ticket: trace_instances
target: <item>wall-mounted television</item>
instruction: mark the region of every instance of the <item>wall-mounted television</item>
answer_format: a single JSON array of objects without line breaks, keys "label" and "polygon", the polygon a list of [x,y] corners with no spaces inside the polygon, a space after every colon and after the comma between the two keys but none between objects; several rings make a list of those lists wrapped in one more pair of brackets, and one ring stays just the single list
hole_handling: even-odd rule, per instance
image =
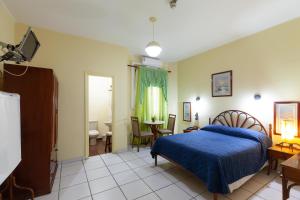
[{"label": "wall-mounted television", "polygon": [[11,174],[21,161],[21,131],[20,108],[20,96],[17,94],[15,94],[0,92],[0,186],[7,178]]},{"label": "wall-mounted television", "polygon": [[[0,56],[0,62],[7,60],[8,61],[13,61],[17,63],[20,63],[26,61],[30,62],[36,53],[38,49],[40,46],[40,44],[36,36],[30,27],[29,27],[20,44],[16,45],[9,44],[0,41],[0,47],[5,54]],[[3,50],[7,49],[4,52]]]},{"label": "wall-mounted television", "polygon": [[40,46],[40,44],[36,36],[32,30],[30,29],[32,28],[28,28],[28,29],[23,39],[19,45],[18,44],[18,49],[19,53],[23,56],[24,60],[29,61],[31,61],[37,51]]}]

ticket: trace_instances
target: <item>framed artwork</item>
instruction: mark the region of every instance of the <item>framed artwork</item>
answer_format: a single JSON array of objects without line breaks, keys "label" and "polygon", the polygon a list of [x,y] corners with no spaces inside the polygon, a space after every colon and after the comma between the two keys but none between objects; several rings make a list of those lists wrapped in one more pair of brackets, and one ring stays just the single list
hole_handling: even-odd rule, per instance
[{"label": "framed artwork", "polygon": [[217,73],[212,74],[211,80],[212,82],[212,97],[221,97],[232,96],[232,70],[228,71]]},{"label": "framed artwork", "polygon": [[191,102],[183,102],[183,121],[191,122]]},{"label": "framed artwork", "polygon": [[288,102],[274,102],[274,134],[279,135],[281,135],[283,131],[294,132],[295,132],[295,136],[298,136],[299,130],[299,121],[300,117],[299,106],[300,102],[295,101],[292,101]]}]

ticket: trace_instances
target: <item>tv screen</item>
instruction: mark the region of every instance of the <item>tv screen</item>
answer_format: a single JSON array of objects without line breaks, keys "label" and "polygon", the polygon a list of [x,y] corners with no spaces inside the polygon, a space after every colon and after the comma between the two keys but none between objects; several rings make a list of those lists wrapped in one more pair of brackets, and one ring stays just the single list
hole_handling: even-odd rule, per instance
[{"label": "tv screen", "polygon": [[21,160],[21,132],[20,109],[20,96],[16,94],[5,93],[0,91],[0,186],[12,172],[17,167]]},{"label": "tv screen", "polygon": [[39,41],[38,41],[36,36],[33,31],[29,28],[27,31],[27,32],[23,39],[18,48],[19,51],[26,61],[31,61],[37,51],[40,46],[40,45]]}]

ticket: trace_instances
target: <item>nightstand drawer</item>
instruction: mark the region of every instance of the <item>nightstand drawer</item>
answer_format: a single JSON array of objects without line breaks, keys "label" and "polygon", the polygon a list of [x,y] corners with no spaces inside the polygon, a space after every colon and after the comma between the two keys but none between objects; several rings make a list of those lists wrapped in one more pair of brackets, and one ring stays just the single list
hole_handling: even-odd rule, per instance
[{"label": "nightstand drawer", "polygon": [[284,153],[285,152],[273,151],[269,151],[269,157],[272,157],[273,158],[285,160],[293,156],[292,154]]}]

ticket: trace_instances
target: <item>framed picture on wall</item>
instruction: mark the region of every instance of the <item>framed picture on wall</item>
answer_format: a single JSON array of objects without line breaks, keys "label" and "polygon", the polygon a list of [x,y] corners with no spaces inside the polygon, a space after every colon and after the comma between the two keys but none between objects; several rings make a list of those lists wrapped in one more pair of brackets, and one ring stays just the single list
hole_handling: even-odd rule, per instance
[{"label": "framed picture on wall", "polygon": [[191,102],[183,102],[183,121],[191,122]]},{"label": "framed picture on wall", "polygon": [[294,101],[291,101],[287,102],[274,102],[274,134],[278,135],[282,135],[282,133],[287,132],[287,134],[293,134],[294,136],[298,136],[299,128],[300,126],[299,121],[300,117],[299,106],[300,102]]},{"label": "framed picture on wall", "polygon": [[228,71],[217,73],[212,74],[211,78],[212,84],[212,97],[221,97],[232,96],[232,70]]}]

